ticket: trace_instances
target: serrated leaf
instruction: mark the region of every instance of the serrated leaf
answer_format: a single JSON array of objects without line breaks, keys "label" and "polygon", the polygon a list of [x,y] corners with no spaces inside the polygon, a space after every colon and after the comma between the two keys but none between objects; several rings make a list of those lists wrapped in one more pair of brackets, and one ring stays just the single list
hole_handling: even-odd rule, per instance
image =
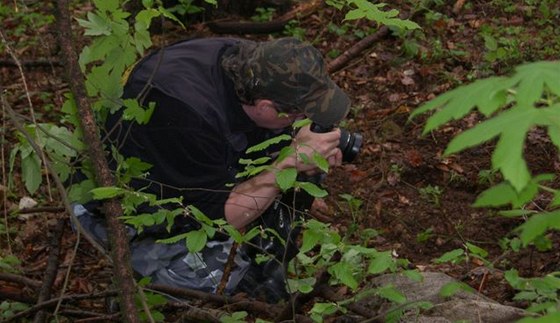
[{"label": "serrated leaf", "polygon": [[393,259],[390,251],[386,251],[384,252],[379,252],[372,260],[369,265],[368,269],[368,273],[371,274],[379,274],[385,271],[390,268],[393,264]]},{"label": "serrated leaf", "polygon": [[264,141],[247,149],[246,153],[250,153],[258,151],[261,151],[271,146],[272,145],[277,144],[280,142],[288,140],[292,141],[292,137],[286,134],[282,134],[282,135],[277,136]]},{"label": "serrated leaf", "polygon": [[314,152],[312,156],[314,164],[322,171],[326,173],[328,172],[329,168],[329,164],[326,158],[325,158],[320,154],[316,152]]},{"label": "serrated leaf", "polygon": [[207,235],[205,231],[203,230],[197,230],[195,231],[191,231],[187,233],[186,234],[186,242],[189,252],[194,253],[201,251],[205,246],[207,241]]},{"label": "serrated leaf", "polygon": [[105,18],[98,15],[92,12],[87,12],[87,20],[80,19],[76,19],[81,26],[85,28],[84,35],[88,36],[111,35],[111,27],[109,21]]},{"label": "serrated leaf", "polygon": [[315,184],[310,182],[298,182],[296,187],[300,187],[313,197],[320,198],[324,197],[328,195],[328,192]]},{"label": "serrated leaf", "polygon": [[294,168],[287,168],[280,171],[279,171],[275,174],[276,180],[276,182],[281,190],[284,192],[293,187],[296,181],[297,175],[297,170]]},{"label": "serrated leaf", "polygon": [[425,134],[446,123],[452,120],[457,120],[465,116],[477,106],[484,115],[488,116],[493,113],[505,103],[505,91],[514,86],[514,81],[503,77],[492,77],[487,79],[479,80],[470,84],[456,88],[437,97],[412,112],[410,117],[411,119],[419,115],[432,110],[439,109],[427,122],[423,132]]},{"label": "serrated leaf", "polygon": [[328,268],[328,272],[341,282],[352,289],[356,289],[358,287],[358,283],[353,274],[354,268],[349,262],[341,261]]}]

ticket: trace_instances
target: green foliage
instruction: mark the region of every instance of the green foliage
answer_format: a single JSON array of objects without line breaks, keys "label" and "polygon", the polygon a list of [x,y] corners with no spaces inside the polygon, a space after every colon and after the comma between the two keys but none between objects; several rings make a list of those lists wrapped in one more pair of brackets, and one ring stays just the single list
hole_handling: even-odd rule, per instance
[{"label": "green foliage", "polygon": [[273,18],[276,11],[276,9],[272,8],[264,8],[260,7],[255,9],[256,13],[256,14],[251,17],[251,20],[257,22],[267,22],[272,21]]},{"label": "green foliage", "polygon": [[19,270],[19,266],[22,262],[16,256],[12,255],[7,255],[5,256],[0,256],[0,271],[13,273],[17,273],[21,270]]},{"label": "green foliage", "polygon": [[[551,182],[556,176],[552,174],[540,174],[532,176],[523,155],[526,137],[532,129],[539,127],[546,130],[551,142],[558,148],[560,147],[560,83],[558,79],[560,72],[560,61],[543,61],[518,66],[512,76],[494,77],[477,81],[450,91],[423,105],[411,114],[411,118],[430,111],[435,112],[427,120],[424,130],[427,133],[448,122],[461,119],[476,109],[487,119],[454,137],[445,150],[445,156],[497,139],[492,156],[492,171],[478,176],[487,184],[494,185],[494,172],[499,171],[504,181],[482,192],[474,203],[474,207],[501,207],[510,205],[513,210],[503,210],[499,214],[509,217],[524,217],[526,221],[515,230],[520,238],[503,239],[501,245],[515,251],[532,243],[540,251],[550,250],[552,242],[547,235],[548,230],[560,230],[560,191],[543,185],[547,182]],[[516,270],[511,270],[505,275],[508,282],[519,291],[515,299],[531,302],[530,311],[548,315],[544,319],[557,315],[560,301],[558,294],[560,287],[558,273],[552,273],[541,278],[519,278]],[[455,249],[439,257],[436,262],[456,262],[463,261],[467,255],[476,257],[489,264],[485,259],[488,252],[467,242],[465,250]],[[544,212],[529,211],[523,208],[534,199],[541,190],[551,193],[555,196]],[[487,47],[492,45],[491,40],[487,37]]]},{"label": "green foliage", "polygon": [[549,318],[557,316],[560,311],[560,300],[558,294],[560,291],[560,272],[554,272],[544,276],[545,277],[531,278],[520,278],[517,270],[513,269],[505,272],[505,277],[512,287],[519,291],[514,298],[514,300],[527,301],[533,304],[526,311],[542,314],[550,314]]},{"label": "green foliage", "polygon": [[539,126],[546,128],[552,140],[556,145],[560,147],[560,125],[554,120],[560,108],[558,97],[560,93],[560,83],[556,80],[560,72],[560,62],[537,62],[518,67],[516,74],[510,77],[493,77],[475,82],[448,92],[427,103],[412,113],[411,118],[432,110],[436,111],[427,122],[423,133],[427,133],[452,120],[463,118],[475,108],[485,116],[491,118],[464,132],[454,138],[447,147],[445,154],[449,155],[500,137],[492,157],[492,167],[501,171],[505,179],[519,192],[529,183],[531,176],[522,154],[524,139],[530,129]]},{"label": "green foliage", "polygon": [[242,323],[246,322],[246,319],[248,315],[248,313],[244,311],[238,311],[240,312],[235,312],[231,314],[226,314],[221,316],[220,318],[220,322],[225,323]]},{"label": "green foliage", "polygon": [[347,0],[346,2],[352,9],[345,15],[345,20],[353,20],[365,18],[369,20],[378,22],[379,24],[393,26],[404,29],[415,29],[420,28],[417,24],[411,21],[398,18],[398,12],[396,9],[388,10],[381,10],[387,5],[384,3],[374,4],[366,0]]},{"label": "green foliage", "polygon": [[28,309],[29,305],[22,303],[18,302],[14,302],[5,300],[0,303],[0,319],[5,320],[7,320],[19,312],[21,312]]},{"label": "green foliage", "polygon": [[426,185],[428,186],[418,189],[418,190],[422,198],[432,203],[436,206],[440,207],[441,195],[443,194],[443,190],[438,186]]}]

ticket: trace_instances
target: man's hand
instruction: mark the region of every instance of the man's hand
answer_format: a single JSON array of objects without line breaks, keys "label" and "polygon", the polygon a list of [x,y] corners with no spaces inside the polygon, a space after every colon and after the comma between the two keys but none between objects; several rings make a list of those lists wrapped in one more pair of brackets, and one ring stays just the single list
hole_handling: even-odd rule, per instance
[{"label": "man's hand", "polygon": [[[328,162],[330,167],[337,166],[342,163],[342,153],[338,147],[340,139],[340,131],[338,128],[326,133],[316,133],[311,131],[310,126],[302,127],[294,139],[292,146],[295,150],[295,154],[293,162],[297,171],[310,175],[320,172],[320,170],[313,162],[313,155],[317,153],[324,157]],[[302,154],[308,158],[301,158]],[[305,159],[309,162],[304,162]]]}]

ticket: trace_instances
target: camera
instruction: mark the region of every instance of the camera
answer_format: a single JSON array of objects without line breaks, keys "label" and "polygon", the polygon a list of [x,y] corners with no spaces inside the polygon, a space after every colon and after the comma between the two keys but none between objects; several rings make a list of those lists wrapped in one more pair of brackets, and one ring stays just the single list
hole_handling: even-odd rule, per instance
[{"label": "camera", "polygon": [[[352,133],[347,130],[340,127],[341,135],[339,143],[339,148],[342,152],[344,162],[352,162],[358,154],[361,148],[363,138],[361,134],[356,132]],[[311,128],[310,126],[311,131],[318,133],[324,133],[332,131],[333,126],[327,127],[322,126],[316,123],[312,123]]]}]

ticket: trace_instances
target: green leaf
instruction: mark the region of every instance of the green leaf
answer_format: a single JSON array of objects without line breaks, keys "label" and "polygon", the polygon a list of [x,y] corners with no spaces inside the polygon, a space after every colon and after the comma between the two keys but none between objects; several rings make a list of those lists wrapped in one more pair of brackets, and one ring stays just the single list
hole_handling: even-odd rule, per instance
[{"label": "green leaf", "polygon": [[460,257],[464,254],[464,250],[462,249],[455,249],[450,251],[443,254],[443,255],[433,261],[436,263],[455,262],[460,259]]},{"label": "green leaf", "polygon": [[328,172],[329,168],[329,164],[327,160],[320,154],[316,152],[314,152],[312,156],[314,164],[322,171],[326,173]]},{"label": "green leaf", "polygon": [[111,29],[109,21],[105,18],[93,13],[94,12],[87,12],[87,20],[79,19],[75,19],[78,21],[79,25],[85,28],[84,36],[88,36],[111,35]]},{"label": "green leaf", "polygon": [[92,192],[94,200],[99,200],[113,198],[124,194],[125,192],[126,191],[121,188],[115,187],[99,187],[91,190],[91,194]]},{"label": "green leaf", "polygon": [[328,192],[315,184],[310,182],[298,182],[296,186],[301,188],[304,190],[313,197],[320,198],[324,197],[328,195]]},{"label": "green leaf", "polygon": [[31,194],[35,193],[41,184],[42,183],[41,162],[39,158],[35,153],[32,153],[24,157],[23,156],[21,161],[22,175],[26,190]]},{"label": "green leaf", "polygon": [[293,187],[296,181],[297,175],[297,170],[294,168],[286,168],[276,173],[276,182],[281,190],[284,192]]},{"label": "green leaf", "polygon": [[354,277],[354,273],[355,267],[347,261],[341,261],[328,268],[328,272],[344,284],[352,289],[356,289],[358,286],[358,282]]},{"label": "green leaf", "polygon": [[371,274],[379,274],[385,271],[391,267],[393,266],[393,259],[390,251],[386,251],[384,252],[379,252],[372,260],[369,265],[368,269],[368,273]]},{"label": "green leaf", "polygon": [[260,151],[264,150],[272,145],[277,144],[280,142],[288,140],[292,141],[292,137],[286,134],[282,134],[282,135],[277,136],[264,141],[263,142],[248,148],[246,152],[248,154],[253,152]]},{"label": "green leaf", "polygon": [[94,3],[96,8],[103,12],[104,11],[112,12],[116,11],[119,7],[119,0],[95,0],[93,1]]},{"label": "green leaf", "polygon": [[482,248],[468,242],[465,243],[465,244],[468,250],[472,253],[479,256],[484,258],[488,256],[488,252]]},{"label": "green leaf", "polygon": [[446,123],[452,120],[457,120],[467,115],[476,106],[486,117],[493,113],[505,103],[505,92],[514,85],[514,81],[503,77],[493,77],[487,79],[479,80],[468,85],[462,86],[443,94],[428,102],[412,112],[410,118],[414,118],[419,115],[432,110],[439,109],[427,122],[423,132],[425,134]]},{"label": "green leaf", "polygon": [[188,208],[189,210],[195,218],[197,220],[207,225],[212,225],[213,223],[211,219],[209,218],[201,211],[196,207],[193,205],[188,205]]},{"label": "green leaf", "polygon": [[126,99],[122,101],[125,108],[123,112],[123,120],[133,120],[140,124],[146,124],[149,120],[155,109],[155,105],[151,105],[147,108],[143,108],[136,99]]},{"label": "green leaf", "polygon": [[545,233],[546,230],[553,229],[560,230],[560,209],[559,211],[542,213],[535,215],[531,217],[523,224],[518,228],[521,231],[520,238],[524,246],[526,246],[538,237]]},{"label": "green leaf", "polygon": [[195,231],[191,231],[187,233],[186,234],[186,242],[189,252],[194,253],[201,251],[205,246],[207,241],[207,235],[205,231],[203,230],[197,230]]},{"label": "green leaf", "polygon": [[307,277],[309,278],[293,279],[289,279],[287,280],[290,292],[293,292],[298,291],[305,294],[310,292],[313,290],[313,286],[317,280],[313,277]]},{"label": "green leaf", "polygon": [[387,285],[389,286],[383,286],[377,289],[376,292],[379,296],[384,298],[390,301],[398,304],[402,304],[406,302],[406,296],[396,289],[391,285]]}]

